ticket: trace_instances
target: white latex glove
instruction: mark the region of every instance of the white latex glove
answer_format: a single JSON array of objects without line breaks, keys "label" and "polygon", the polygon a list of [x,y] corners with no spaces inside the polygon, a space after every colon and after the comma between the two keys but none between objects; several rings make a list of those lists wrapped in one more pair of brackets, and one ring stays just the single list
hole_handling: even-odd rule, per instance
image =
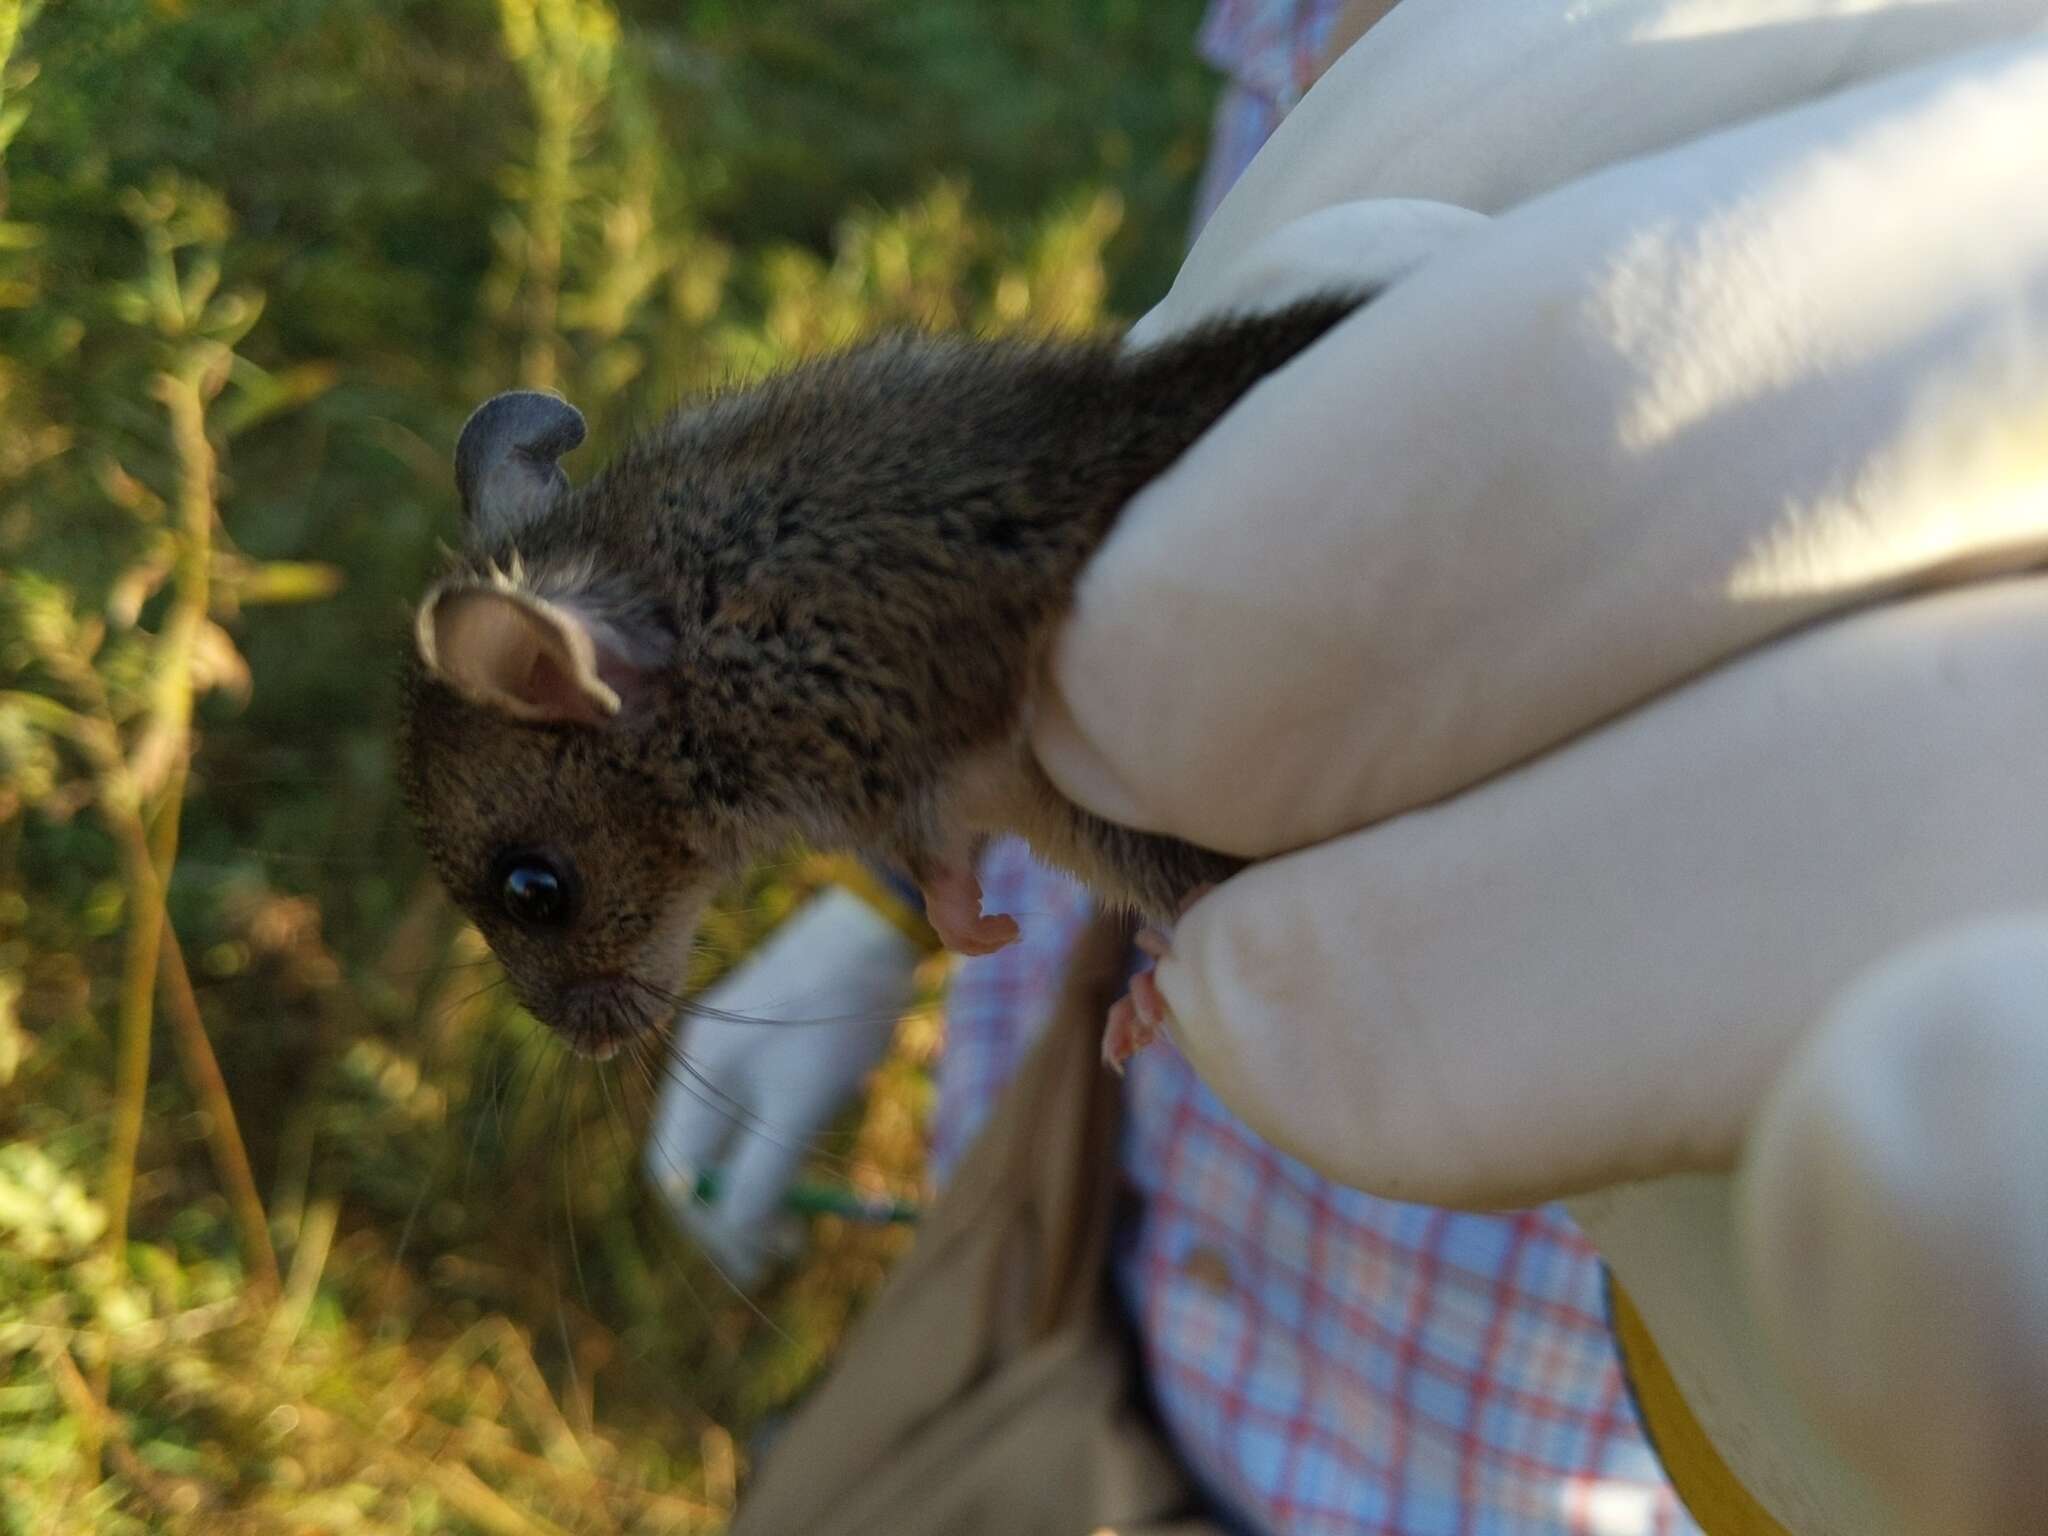
[{"label": "white latex glove", "polygon": [[[1999,902],[2048,900],[2027,813],[1996,765],[2039,745],[2040,713],[2010,670],[2038,638],[2027,601],[1883,612],[1785,643],[1626,717],[1631,707],[1796,627],[1902,591],[2039,562],[2048,546],[2048,46],[2020,41],[1963,55],[1598,173],[1467,232],[1246,400],[1136,503],[1083,581],[1078,616],[1057,647],[1036,746],[1057,782],[1098,812],[1256,856],[1313,845],[1232,880],[1190,912],[1160,973],[1180,1042],[1234,1110],[1311,1165],[1384,1194],[1472,1205],[1512,1203],[1675,1168],[1728,1165],[1762,1090],[1827,995],[1890,943]],[[1784,101],[1965,38],[2037,28],[2044,7],[1961,3],[1864,7],[1833,17],[1819,3],[1582,6],[1550,19],[1484,101],[1457,94],[1486,72],[1452,68],[1519,5],[1408,0],[1311,93],[1210,227],[1262,261],[1246,231],[1290,173],[1331,192],[1460,193],[1460,164],[1382,188],[1374,167],[1467,110],[1491,124],[1472,146],[1599,129],[1597,155],[1681,138],[1714,90],[1730,118],[1758,107],[1755,79],[1669,74],[1673,49],[1706,62],[1755,31],[1834,42],[1767,71]],[[1446,30],[1436,91],[1372,73],[1422,16]],[[1231,267],[1198,251],[1148,338],[1232,291]],[[1411,119],[1342,138],[1346,102],[1411,101]],[[1605,60],[1549,70],[1569,44],[1604,47]],[[1959,693],[1956,675],[1978,677],[1996,706]]]},{"label": "white latex glove", "polygon": [[[1735,1175],[1689,1175],[1605,1190],[1570,1203],[1655,1339],[1664,1369],[1744,1487],[1794,1536],[2007,1536],[2048,1526],[2048,1169],[2048,912],[2037,911],[1949,926],[1888,956],[1833,997],[1768,1095]],[[1681,1448],[1689,1437],[1657,1414],[1669,1399],[1646,1398],[1652,1435]]]},{"label": "white latex glove", "polygon": [[1293,109],[1205,226],[1163,310],[1188,317],[1202,313],[1222,275],[1268,234],[1304,213],[1359,199],[1423,199],[1495,214],[1593,171],[1907,67],[2041,29],[2042,13],[2035,0],[1546,0],[1399,0]]},{"label": "white latex glove", "polygon": [[1806,1043],[1772,1096],[1747,1152],[1737,1213],[1753,1305],[1804,1403],[1921,1536],[1999,1536],[2048,1530],[2048,1138],[2048,914],[2030,913],[1944,933],[1892,959],[1854,987]]},{"label": "white latex glove", "polygon": [[[919,947],[870,904],[845,888],[833,887],[807,901],[733,972],[697,1000],[703,1012],[678,1028],[668,1076],[645,1153],[645,1166],[679,1221],[737,1287],[751,1289],[774,1261],[791,1255],[802,1226],[784,1210],[784,1200],[814,1137],[837,1115],[885,1053],[898,1020],[911,1002]],[[697,1197],[698,1178],[716,1169],[718,1190],[709,1203]]]}]

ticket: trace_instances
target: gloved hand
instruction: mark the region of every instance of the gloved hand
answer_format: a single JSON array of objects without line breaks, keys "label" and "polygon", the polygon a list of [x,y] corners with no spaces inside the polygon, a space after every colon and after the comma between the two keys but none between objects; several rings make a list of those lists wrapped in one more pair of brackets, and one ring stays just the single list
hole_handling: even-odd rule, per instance
[{"label": "gloved hand", "polygon": [[[1894,946],[1959,915],[2048,900],[2048,829],[2010,765],[2048,749],[2047,692],[2031,685],[2048,596],[2030,582],[1905,602],[1906,593],[2038,563],[2048,551],[2042,436],[2048,375],[2048,45],[1963,46],[2040,29],[2039,0],[1838,8],[1813,0],[1641,0],[1532,10],[1519,0],[1405,0],[1310,92],[1216,215],[1140,344],[1261,287],[1324,287],[1367,227],[1414,230],[1416,206],[1362,201],[1397,194],[1500,210],[1485,228],[1437,215],[1435,246],[1391,290],[1250,396],[1134,504],[1083,582],[1076,616],[1056,647],[1034,745],[1057,783],[1101,814],[1268,859],[1193,907],[1159,973],[1179,1042],[1233,1110],[1313,1166],[1384,1195],[1470,1205],[1517,1203],[1675,1169],[1729,1167],[1762,1093],[1837,988]],[[1668,145],[1564,186],[1557,179]]]},{"label": "gloved hand", "polygon": [[[808,900],[733,972],[697,999],[697,1007],[678,1029],[666,1082],[644,1156],[647,1173],[665,1195],[677,1219],[738,1288],[752,1289],[774,1261],[791,1255],[802,1228],[783,1202],[814,1139],[842,1109],[886,1051],[897,1022],[911,1001],[920,947],[869,901],[837,885]],[[715,1191],[700,1195],[699,1180],[715,1172]]]},{"label": "gloved hand", "polygon": [[1057,783],[1098,812],[1265,859],[1191,910],[1160,973],[1179,1041],[1221,1096],[1271,1139],[1334,1177],[1389,1195],[1487,1207],[1594,1189],[1573,1207],[1653,1333],[1707,1447],[1793,1536],[1990,1536],[2043,1523],[2038,1447],[2048,1379],[2040,1201],[2044,1040],[2038,940],[1938,937],[1977,915],[2048,909],[2048,830],[2032,788],[2048,749],[2048,577],[1962,582],[2037,567],[2048,549],[2048,61],[2042,0],[1835,7],[1820,0],[1629,0],[1531,7],[1517,0],[1405,0],[1306,97],[1215,217],[1140,345],[1260,291],[1267,304],[1385,261],[1346,230],[1415,225],[1415,198],[1467,205],[1494,222],[1441,236],[1390,292],[1249,397],[1135,505],[1084,581],[1077,616],[1053,653],[1034,743]]},{"label": "gloved hand", "polygon": [[2041,1210],[2048,1165],[2048,917],[2038,912],[1949,929],[1888,960],[1852,985],[1802,1047],[1769,1098],[1745,1157],[1737,1211],[1748,1292],[1783,1365],[1802,1398],[1918,1531],[1980,1536],[2048,1530],[2048,1223]]}]

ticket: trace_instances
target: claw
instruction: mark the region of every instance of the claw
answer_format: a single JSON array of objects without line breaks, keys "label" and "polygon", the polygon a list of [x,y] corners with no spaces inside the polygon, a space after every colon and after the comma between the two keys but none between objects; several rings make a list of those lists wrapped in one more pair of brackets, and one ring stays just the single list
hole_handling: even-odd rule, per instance
[{"label": "claw", "polygon": [[1126,1063],[1146,1043],[1141,1037],[1142,1029],[1130,996],[1119,998],[1109,1011],[1102,1046],[1103,1064],[1120,1077],[1124,1074]]},{"label": "claw", "polygon": [[1102,1048],[1103,1063],[1120,1076],[1131,1058],[1155,1041],[1165,1028],[1169,1015],[1164,998],[1149,970],[1133,978],[1130,991],[1114,1003],[1108,1013]]},{"label": "claw", "polygon": [[1160,988],[1155,972],[1148,970],[1133,977],[1128,995],[1133,1004],[1147,1043],[1165,1029],[1171,1018],[1170,1008]]},{"label": "claw", "polygon": [[[1129,1059],[1169,1030],[1172,1012],[1152,968],[1133,976],[1128,993],[1113,1005],[1107,1017],[1103,1046],[1104,1063],[1121,1076]],[[1134,946],[1157,962],[1171,954],[1171,936],[1162,929],[1148,926],[1140,930],[1133,939]],[[1192,889],[1178,906],[1180,916],[1215,887],[1206,883]]]}]

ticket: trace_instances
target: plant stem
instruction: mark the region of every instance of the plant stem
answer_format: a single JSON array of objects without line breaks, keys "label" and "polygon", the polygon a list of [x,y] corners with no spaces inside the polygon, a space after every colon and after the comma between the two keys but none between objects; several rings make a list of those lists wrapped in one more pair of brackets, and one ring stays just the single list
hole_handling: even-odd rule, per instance
[{"label": "plant stem", "polygon": [[569,196],[573,151],[574,111],[565,69],[547,71],[552,89],[537,91],[535,103],[538,119],[532,195],[528,210],[529,263],[525,345],[521,365],[521,381],[527,388],[552,389],[557,383],[556,350],[566,208]]},{"label": "plant stem", "polygon": [[[206,1118],[208,1147],[232,1211],[252,1286],[267,1299],[279,1291],[279,1270],[264,1210],[234,1110],[201,1016],[180,945],[165,908],[164,887],[143,821],[121,796],[105,796],[101,811],[120,849],[130,911],[129,946],[124,971],[117,1074],[115,1134],[110,1152],[107,1185],[109,1249],[118,1256],[125,1245],[127,1220],[145,1102],[153,1020],[151,982],[160,980],[186,1081]],[[158,844],[174,855],[176,828],[175,801],[157,823]],[[174,776],[174,791],[183,792],[183,770]]]},{"label": "plant stem", "polygon": [[162,927],[161,984],[187,1084],[206,1117],[209,1151],[231,1208],[252,1287],[265,1301],[280,1294],[280,1272],[267,1218],[228,1091],[206,1031],[176,932],[166,917]]},{"label": "plant stem", "polygon": [[[151,861],[137,811],[124,795],[117,804],[109,793],[116,785],[102,785],[102,808],[120,843],[129,914],[118,1023],[113,1130],[106,1171],[107,1245],[119,1273],[124,1266],[128,1221],[148,1083],[154,995],[165,916],[162,889]],[[118,826],[124,821],[134,829],[134,836],[121,837]]]},{"label": "plant stem", "polygon": [[[192,349],[178,371],[157,375],[156,392],[169,415],[173,450],[179,466],[178,506],[180,526],[171,604],[159,639],[159,666],[150,707],[152,728],[170,736],[175,744],[171,756],[179,789],[192,712],[191,660],[208,618],[215,502],[216,457],[205,430],[205,400],[225,374],[225,349]],[[166,800],[162,815],[171,821],[175,845],[176,802]]]},{"label": "plant stem", "polygon": [[114,1127],[106,1179],[109,1248],[118,1261],[125,1247],[136,1160],[146,1102],[155,991],[160,979],[172,1018],[184,1075],[209,1123],[208,1144],[236,1222],[252,1284],[269,1297],[278,1293],[278,1266],[244,1143],[166,908],[166,892],[176,858],[190,746],[191,658],[208,616],[216,459],[205,431],[205,404],[222,360],[219,353],[194,347],[179,370],[159,375],[155,388],[169,416],[179,475],[180,536],[171,603],[159,641],[159,669],[153,684],[148,735],[165,744],[171,765],[153,814],[144,813],[128,763],[118,758],[101,766],[101,810],[120,848],[130,916],[118,1037]]}]

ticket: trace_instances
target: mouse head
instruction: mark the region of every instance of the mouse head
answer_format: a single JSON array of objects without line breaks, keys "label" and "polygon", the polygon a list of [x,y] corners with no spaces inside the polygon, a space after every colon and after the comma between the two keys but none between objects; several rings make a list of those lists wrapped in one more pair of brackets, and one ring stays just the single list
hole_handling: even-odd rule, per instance
[{"label": "mouse head", "polygon": [[699,915],[729,865],[697,835],[671,786],[674,733],[661,680],[672,645],[659,608],[620,573],[608,573],[558,534],[571,489],[556,459],[583,440],[584,422],[572,406],[548,394],[518,392],[494,397],[474,413],[458,440],[455,471],[466,514],[466,547],[453,572],[426,596],[415,616],[401,746],[405,791],[420,837],[453,899],[480,928],[527,1006],[580,1052],[604,1056],[636,1033],[671,1016]]}]

